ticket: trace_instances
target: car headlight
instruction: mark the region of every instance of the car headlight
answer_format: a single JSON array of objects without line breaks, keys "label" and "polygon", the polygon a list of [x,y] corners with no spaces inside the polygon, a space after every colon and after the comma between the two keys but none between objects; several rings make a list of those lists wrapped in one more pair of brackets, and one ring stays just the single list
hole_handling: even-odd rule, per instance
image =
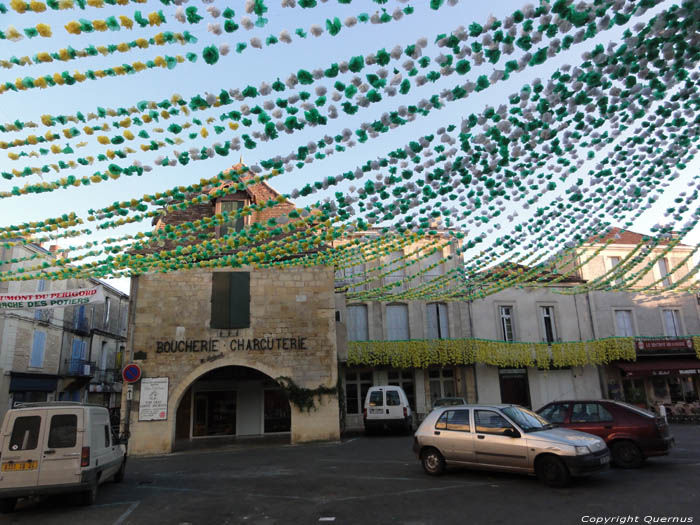
[{"label": "car headlight", "polygon": [[591,451],[588,446],[577,446],[575,447],[576,453],[576,455],[583,455],[591,453]]}]

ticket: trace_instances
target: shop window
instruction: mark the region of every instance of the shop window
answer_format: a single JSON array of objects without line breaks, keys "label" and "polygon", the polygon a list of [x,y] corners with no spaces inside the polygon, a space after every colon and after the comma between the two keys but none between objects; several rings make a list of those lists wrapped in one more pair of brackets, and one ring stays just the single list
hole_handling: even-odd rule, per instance
[{"label": "shop window", "polygon": [[644,383],[643,379],[623,379],[623,389],[625,400],[626,402],[637,405],[646,405],[647,399]]},{"label": "shop window", "polygon": [[238,210],[242,209],[245,205],[245,201],[241,200],[226,200],[219,203],[221,213],[228,213],[231,220],[225,223],[219,227],[219,235],[224,236],[229,234],[232,232],[239,232],[243,230],[245,223],[245,217],[241,216],[234,218],[234,216]]},{"label": "shop window", "polygon": [[669,273],[669,266],[667,258],[663,258],[658,261],[659,271],[660,275],[662,279],[662,285],[665,287],[670,287],[671,283],[671,279]]},{"label": "shop window", "polygon": [[44,360],[46,337],[46,332],[40,331],[34,331],[32,349],[30,358],[29,367],[34,368],[42,368]]},{"label": "shop window", "polygon": [[346,414],[357,414],[361,413],[367,393],[372,384],[372,371],[346,371],[345,376],[345,388]]},{"label": "shop window", "polygon": [[680,311],[675,309],[663,309],[662,313],[664,324],[665,334],[670,337],[678,337],[682,335],[682,330],[680,320]]},{"label": "shop window", "polygon": [[409,340],[408,313],[408,307],[404,304],[397,304],[395,305],[389,305],[386,307],[387,317],[387,326],[388,340]]},{"label": "shop window", "polygon": [[283,390],[277,389],[273,389],[264,391],[264,433],[289,432],[291,428],[291,411],[290,404]]},{"label": "shop window", "polygon": [[442,303],[432,303],[427,305],[428,333],[428,339],[444,339],[449,338],[448,320],[447,313],[447,305]]},{"label": "shop window", "polygon": [[456,397],[454,374],[454,370],[451,368],[444,368],[440,369],[431,369],[428,373],[430,390],[431,402],[443,397]]},{"label": "shop window", "polygon": [[9,451],[13,451],[33,450],[37,448],[41,420],[41,416],[27,416],[15,418],[12,433],[10,438]]},{"label": "shop window", "polygon": [[392,386],[400,386],[406,394],[410,407],[415,411],[415,398],[414,375],[413,371],[409,369],[404,370],[388,370],[388,384]]},{"label": "shop window", "polygon": [[248,328],[250,324],[250,272],[213,272],[212,277],[211,320],[211,328],[220,329],[231,329]]},{"label": "shop window", "polygon": [[76,445],[77,427],[77,416],[74,414],[52,415],[50,426],[48,445],[49,449],[62,448],[71,448]]},{"label": "shop window", "polygon": [[513,317],[513,306],[499,306],[499,311],[501,328],[503,340],[511,342],[515,340]]},{"label": "shop window", "polygon": [[615,320],[615,332],[617,336],[622,337],[634,337],[634,331],[632,319],[632,310],[614,310]]},{"label": "shop window", "polygon": [[347,326],[348,340],[353,341],[365,341],[369,339],[368,332],[368,310],[366,305],[352,305],[347,307]]},{"label": "shop window", "polygon": [[236,433],[236,393],[231,391],[210,391],[206,392],[196,392],[194,401],[193,435],[196,437],[200,436],[233,435]]},{"label": "shop window", "polygon": [[585,423],[608,422],[613,421],[613,417],[609,411],[602,405],[598,403],[575,403],[572,410],[571,423]]},{"label": "shop window", "polygon": [[554,307],[550,306],[540,306],[540,318],[542,333],[544,341],[550,344],[556,340],[556,331],[554,315]]}]

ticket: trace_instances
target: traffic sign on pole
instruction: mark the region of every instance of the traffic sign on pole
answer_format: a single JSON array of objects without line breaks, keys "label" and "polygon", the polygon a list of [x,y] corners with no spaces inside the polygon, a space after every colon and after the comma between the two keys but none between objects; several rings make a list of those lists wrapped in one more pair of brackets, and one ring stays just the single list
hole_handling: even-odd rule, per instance
[{"label": "traffic sign on pole", "polygon": [[123,378],[126,383],[133,383],[139,381],[141,377],[141,367],[137,364],[133,363],[124,367],[122,374]]}]

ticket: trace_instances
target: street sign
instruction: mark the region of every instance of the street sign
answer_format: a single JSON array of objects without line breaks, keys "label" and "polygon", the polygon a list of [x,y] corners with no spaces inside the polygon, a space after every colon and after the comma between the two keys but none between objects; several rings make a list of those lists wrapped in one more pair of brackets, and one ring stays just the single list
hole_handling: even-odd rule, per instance
[{"label": "street sign", "polygon": [[124,381],[128,383],[133,383],[139,381],[141,377],[141,370],[139,365],[133,363],[128,365],[124,368],[122,373]]},{"label": "street sign", "polygon": [[128,400],[132,400],[133,398],[133,384],[128,384],[127,386],[126,395],[126,399]]}]

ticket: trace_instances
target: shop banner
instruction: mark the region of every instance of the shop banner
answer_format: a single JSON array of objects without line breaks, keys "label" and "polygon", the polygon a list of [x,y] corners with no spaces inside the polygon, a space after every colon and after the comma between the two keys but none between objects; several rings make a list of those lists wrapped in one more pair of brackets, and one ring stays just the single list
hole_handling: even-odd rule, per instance
[{"label": "shop banner", "polygon": [[9,294],[0,294],[0,309],[14,310],[29,309],[44,309],[57,308],[103,302],[105,301],[103,287],[97,286],[92,288],[87,288],[58,291],[50,291],[33,293]]},{"label": "shop banner", "polygon": [[167,420],[168,398],[168,377],[161,378],[145,378],[141,380],[141,386],[139,408],[139,421],[154,421]]}]

